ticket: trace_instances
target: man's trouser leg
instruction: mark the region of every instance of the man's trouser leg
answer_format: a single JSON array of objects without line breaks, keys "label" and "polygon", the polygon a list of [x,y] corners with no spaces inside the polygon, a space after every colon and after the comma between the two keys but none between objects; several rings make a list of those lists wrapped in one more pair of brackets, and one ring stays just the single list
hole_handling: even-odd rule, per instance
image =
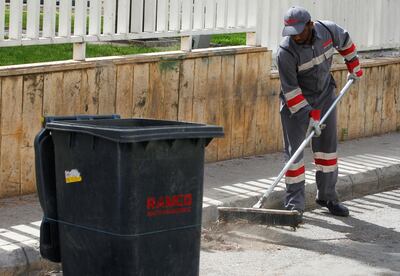
[{"label": "man's trouser leg", "polygon": [[[312,140],[312,149],[314,153],[314,160],[316,167],[316,182],[318,191],[317,194],[317,199],[324,200],[337,200],[337,196],[335,188],[338,175],[337,152],[337,139],[336,110],[335,108],[324,123],[326,127],[322,132],[321,137],[314,137]],[[324,115],[332,104],[335,98],[334,92],[332,92],[331,97],[325,101],[320,107],[321,111],[321,116],[325,116]]]},{"label": "man's trouser leg", "polygon": [[[305,193],[304,189],[305,181],[305,168],[304,166],[303,151],[289,168],[285,175],[286,190],[285,208],[290,210],[294,209],[304,211],[305,207]],[[284,149],[286,162],[294,154],[304,140],[309,120],[309,118],[298,118],[292,115],[286,106],[283,106],[281,110],[281,118],[284,140]]]}]

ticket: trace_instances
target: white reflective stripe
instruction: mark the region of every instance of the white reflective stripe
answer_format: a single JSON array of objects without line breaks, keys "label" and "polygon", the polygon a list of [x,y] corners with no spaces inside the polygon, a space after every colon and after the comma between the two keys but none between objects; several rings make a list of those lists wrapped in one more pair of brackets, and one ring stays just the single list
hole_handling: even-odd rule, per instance
[{"label": "white reflective stripe", "polygon": [[299,66],[298,69],[299,73],[301,71],[307,70],[311,68],[316,65],[318,65],[324,62],[325,60],[330,58],[334,53],[334,48],[332,47],[324,53],[319,56],[314,58],[307,62]]},{"label": "white reflective stripe", "polygon": [[357,66],[353,69],[353,73],[355,73],[361,70],[361,68],[359,64],[358,66]]},{"label": "white reflective stripe", "polygon": [[335,50],[332,46],[329,50],[324,53],[327,59],[328,59],[334,55],[335,51]]},{"label": "white reflective stripe", "polygon": [[287,101],[288,101],[294,98],[300,94],[302,94],[302,92],[300,88],[297,88],[289,92],[284,94],[285,97]]},{"label": "white reflective stripe", "polygon": [[353,51],[353,52],[345,56],[344,55],[345,60],[349,61],[353,59],[353,58],[357,56],[357,52],[355,51]]},{"label": "white reflective stripe", "polygon": [[337,168],[338,167],[337,164],[335,165],[329,166],[317,165],[315,166],[317,171],[322,171],[323,173],[327,173],[334,172]]},{"label": "white reflective stripe", "polygon": [[353,44],[352,40],[349,38],[349,40],[347,44],[341,49],[339,50],[342,51],[349,49]]},{"label": "white reflective stripe", "polygon": [[302,108],[308,105],[308,103],[305,99],[296,105],[289,107],[289,109],[291,112],[292,113],[296,113],[298,111]]},{"label": "white reflective stripe", "polygon": [[304,173],[296,177],[289,177],[285,176],[285,183],[288,184],[293,184],[298,183],[302,181],[305,181],[305,175]]},{"label": "white reflective stripe", "polygon": [[292,164],[289,168],[289,170],[296,170],[304,166],[304,161],[302,158],[298,163]]},{"label": "white reflective stripe", "polygon": [[316,159],[320,159],[329,160],[336,159],[337,157],[337,152],[332,153],[316,152],[314,154],[314,158]]}]

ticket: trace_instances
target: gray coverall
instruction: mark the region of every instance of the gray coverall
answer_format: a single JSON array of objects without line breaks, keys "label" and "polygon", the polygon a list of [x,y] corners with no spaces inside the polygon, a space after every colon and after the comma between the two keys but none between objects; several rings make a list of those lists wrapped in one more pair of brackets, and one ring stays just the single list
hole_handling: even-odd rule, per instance
[{"label": "gray coverall", "polygon": [[[314,37],[311,45],[298,45],[289,37],[283,38],[277,53],[277,62],[281,84],[281,107],[280,111],[285,145],[285,156],[287,161],[304,141],[309,121],[309,112],[313,109],[320,109],[322,118],[334,100],[336,84],[330,72],[332,57],[336,48],[347,62],[357,56],[355,47],[348,33],[335,23],[327,21],[316,21],[313,26]],[[317,198],[321,200],[338,200],[335,188],[338,174],[337,155],[336,112],[335,110],[325,122],[326,126],[321,135],[312,139],[312,148],[316,168]],[[302,152],[286,173],[285,180],[287,191],[285,203],[285,208],[305,211],[305,170]]]}]

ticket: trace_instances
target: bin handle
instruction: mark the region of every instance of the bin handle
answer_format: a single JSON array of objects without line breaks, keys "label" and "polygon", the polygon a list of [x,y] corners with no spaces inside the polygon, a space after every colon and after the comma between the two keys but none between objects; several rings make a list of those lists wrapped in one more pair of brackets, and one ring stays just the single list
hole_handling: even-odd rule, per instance
[{"label": "bin handle", "polygon": [[50,130],[42,129],[36,136],[34,142],[35,157],[36,181],[37,191],[39,198],[40,203],[46,217],[58,218],[57,217],[56,182],[55,177],[54,150],[52,139],[50,134]]}]

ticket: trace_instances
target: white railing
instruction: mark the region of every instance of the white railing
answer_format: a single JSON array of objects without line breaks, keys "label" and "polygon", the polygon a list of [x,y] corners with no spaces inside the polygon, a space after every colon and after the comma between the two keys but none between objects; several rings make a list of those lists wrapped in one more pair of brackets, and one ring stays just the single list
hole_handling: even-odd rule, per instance
[{"label": "white railing", "polygon": [[263,45],[275,51],[280,40],[284,13],[291,5],[300,5],[309,9],[314,19],[325,19],[334,21],[349,31],[360,50],[391,48],[400,47],[400,25],[397,21],[400,10],[400,0],[238,0],[0,0],[0,47],[8,46],[61,43],[74,43],[75,59],[84,58],[84,42],[123,40],[164,37],[182,37],[182,50],[191,50],[191,36],[205,34],[235,33],[248,32],[248,45]]},{"label": "white railing", "polygon": [[308,9],[312,16],[313,20],[331,20],[348,30],[356,44],[359,50],[366,50],[394,48],[400,47],[400,25],[398,21],[400,14],[400,0],[299,0],[265,0],[263,3],[264,7],[262,8],[265,12],[262,30],[262,44],[275,51],[277,48],[281,39],[281,34],[283,26],[283,16],[287,9],[294,5],[302,6]]},{"label": "white railing", "polygon": [[77,0],[73,1],[69,0],[0,0],[0,46],[7,46],[60,43],[80,43],[98,41],[107,41],[179,36],[183,37],[202,34],[238,33],[243,32],[255,32],[257,23],[255,15],[257,11],[257,3],[263,0]]}]

